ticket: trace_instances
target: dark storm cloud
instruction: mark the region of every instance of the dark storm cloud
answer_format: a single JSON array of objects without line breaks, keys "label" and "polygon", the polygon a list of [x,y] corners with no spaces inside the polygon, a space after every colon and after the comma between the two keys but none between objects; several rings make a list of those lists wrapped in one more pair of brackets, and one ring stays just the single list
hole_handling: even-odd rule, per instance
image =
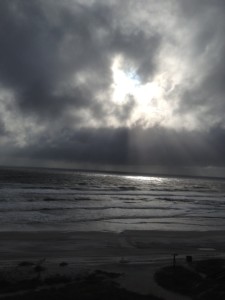
[{"label": "dark storm cloud", "polygon": [[[116,15],[111,5],[96,4],[87,6],[70,2],[63,4],[58,1],[36,1],[16,0],[8,1],[2,0],[0,4],[0,38],[1,42],[0,55],[0,81],[3,86],[13,91],[15,95],[15,103],[22,112],[35,114],[42,117],[53,117],[62,114],[64,110],[73,108],[78,109],[83,107],[92,110],[92,104],[96,114],[96,92],[107,92],[111,84],[111,61],[114,55],[122,54],[135,65],[141,76],[146,77],[152,74],[155,68],[154,58],[160,39],[158,35],[146,36],[141,29],[135,31],[123,32],[120,26],[121,19],[115,23]],[[85,80],[81,83],[76,81],[76,76],[83,76]],[[99,107],[101,114],[103,108]]]},{"label": "dark storm cloud", "polygon": [[94,164],[96,163],[112,165],[118,164],[122,165],[143,166],[163,166],[168,168],[185,167],[187,166],[192,167],[197,166],[201,167],[216,166],[225,166],[225,160],[224,156],[225,150],[225,130],[218,127],[216,127],[207,132],[194,131],[192,132],[186,131],[178,132],[174,130],[158,127],[154,127],[149,129],[133,128],[135,129],[121,128],[115,129],[111,128],[91,129],[82,129],[74,132],[68,129],[57,133],[57,137],[53,141],[49,136],[42,137],[32,145],[15,152],[14,156],[33,159],[65,161],[72,164],[77,162]]},{"label": "dark storm cloud", "polygon": [[[66,81],[74,70],[78,70],[88,64],[90,59],[95,56],[95,64],[98,58],[92,53],[90,41],[91,32],[87,27],[83,27],[81,21],[85,22],[80,15],[78,20],[76,15],[72,15],[69,11],[62,9],[59,17],[55,20],[44,11],[44,8],[51,9],[48,5],[45,8],[42,1],[0,1],[1,18],[0,25],[1,31],[0,35],[2,46],[0,50],[1,69],[0,74],[1,82],[8,87],[13,89],[16,94],[16,101],[19,107],[23,110],[32,111],[37,114],[58,114],[65,108],[68,103],[72,103],[77,106],[86,106],[90,100],[82,97],[83,91],[80,91],[79,87],[74,87],[73,91],[73,95],[66,93],[57,93],[58,85],[65,80]],[[71,46],[67,41],[70,37],[72,39]],[[72,37],[69,36],[73,33]]]},{"label": "dark storm cloud", "polygon": [[42,137],[32,145],[19,151],[19,153],[15,153],[15,155],[33,159],[55,160],[71,162],[72,163],[78,162],[95,163],[126,164],[127,160],[128,146],[128,140],[129,130],[125,128],[116,129],[104,128],[99,129],[82,129],[74,132],[69,129],[58,132],[57,139],[53,140],[48,136]]}]

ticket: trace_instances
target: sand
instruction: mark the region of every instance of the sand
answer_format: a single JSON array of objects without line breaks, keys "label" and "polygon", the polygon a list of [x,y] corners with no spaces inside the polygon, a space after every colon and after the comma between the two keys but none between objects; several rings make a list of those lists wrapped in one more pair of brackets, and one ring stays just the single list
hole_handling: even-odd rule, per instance
[{"label": "sand", "polygon": [[[185,264],[186,255],[192,255],[193,260],[210,257],[225,257],[225,231],[200,232],[162,231],[125,231],[120,233],[106,232],[0,232],[0,259],[2,268],[16,266],[23,261],[30,261],[37,263],[42,260],[48,272],[75,273],[91,271],[98,269],[110,272],[114,272],[122,274],[117,280],[122,286],[129,290],[143,294],[151,293],[157,296],[161,296],[165,299],[188,299],[190,298],[171,293],[159,287],[154,280],[154,273],[163,266],[173,264],[173,253],[179,254],[176,258],[177,264]],[[67,262],[63,268],[58,265],[62,262]]]},{"label": "sand", "polygon": [[217,255],[223,254],[225,250],[225,231],[200,232],[150,231],[125,231],[120,233],[106,232],[0,232],[0,260],[15,260],[39,258],[53,259],[58,258],[62,258],[71,260],[75,263],[84,262],[90,263],[118,262],[123,258],[131,262],[149,262],[157,260],[169,259],[173,253],[177,253],[181,255],[188,255],[203,256],[208,254]]}]

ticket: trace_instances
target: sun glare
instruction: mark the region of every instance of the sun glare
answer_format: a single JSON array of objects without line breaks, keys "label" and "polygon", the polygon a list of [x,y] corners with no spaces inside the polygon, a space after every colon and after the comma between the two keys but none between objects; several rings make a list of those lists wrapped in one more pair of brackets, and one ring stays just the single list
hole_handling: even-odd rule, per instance
[{"label": "sun glare", "polygon": [[143,124],[149,125],[158,122],[168,114],[168,107],[166,102],[163,98],[164,89],[163,86],[163,78],[159,76],[153,79],[154,81],[142,83],[138,75],[134,69],[128,69],[124,68],[122,59],[118,56],[114,61],[111,68],[113,77],[112,91],[113,89],[112,99],[115,104],[121,106],[126,104],[129,100],[129,96],[132,96],[135,102],[135,107],[131,115],[127,125],[131,125],[138,122],[142,120]]},{"label": "sun glare", "polygon": [[166,181],[167,179],[162,177],[148,176],[139,176],[132,175],[128,176],[125,176],[126,179],[135,180],[143,182],[148,181],[153,182],[159,184],[160,184]]},{"label": "sun glare", "polygon": [[114,92],[113,93],[113,101],[118,104],[123,104],[126,100],[126,96],[129,95],[134,95],[139,88],[140,84],[139,80],[135,77],[134,72],[130,71],[126,73],[121,67],[120,59],[115,59],[115,60],[112,66],[113,78],[113,88]]}]

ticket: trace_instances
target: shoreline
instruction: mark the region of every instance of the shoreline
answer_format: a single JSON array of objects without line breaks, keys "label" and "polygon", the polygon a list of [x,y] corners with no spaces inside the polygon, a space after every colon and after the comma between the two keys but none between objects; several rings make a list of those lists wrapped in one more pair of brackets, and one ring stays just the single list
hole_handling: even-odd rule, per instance
[{"label": "shoreline", "polygon": [[225,231],[201,231],[197,232],[189,231],[153,231],[127,230],[120,233],[110,232],[84,231],[62,232],[52,231],[44,232],[32,231],[18,232],[14,231],[8,232],[0,232],[0,260],[5,259],[17,259],[37,257],[55,258],[62,257],[72,258],[85,257],[115,257],[121,257],[125,256],[132,257],[162,256],[166,254],[178,253],[183,255],[192,253],[196,255],[211,254],[225,254]]},{"label": "shoreline", "polygon": [[224,242],[225,231],[194,232],[168,231],[149,231],[127,230],[120,233],[110,232],[81,232],[83,231],[72,232],[0,232],[0,253],[1,269],[5,271],[12,272],[18,278],[33,276],[34,265],[40,265],[44,267],[44,276],[56,276],[57,273],[61,276],[76,276],[80,274],[92,274],[97,271],[107,272],[107,274],[122,274],[115,281],[123,288],[132,292],[144,295],[152,294],[166,300],[186,300],[191,298],[164,289],[156,283],[154,277],[157,271],[166,266],[172,266],[174,253],[179,254],[176,258],[177,265],[187,265],[186,260],[186,255],[191,255],[194,261],[212,258],[225,258],[225,240]]}]

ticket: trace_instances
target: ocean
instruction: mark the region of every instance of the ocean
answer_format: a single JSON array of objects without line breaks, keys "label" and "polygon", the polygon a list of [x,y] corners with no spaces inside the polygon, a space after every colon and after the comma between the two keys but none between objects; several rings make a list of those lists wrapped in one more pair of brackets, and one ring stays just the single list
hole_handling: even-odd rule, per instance
[{"label": "ocean", "polygon": [[69,170],[26,168],[0,168],[0,231],[107,231],[120,232],[126,230],[173,230],[192,231],[225,230],[225,180],[221,179],[154,176],[144,176],[89,172]]}]

